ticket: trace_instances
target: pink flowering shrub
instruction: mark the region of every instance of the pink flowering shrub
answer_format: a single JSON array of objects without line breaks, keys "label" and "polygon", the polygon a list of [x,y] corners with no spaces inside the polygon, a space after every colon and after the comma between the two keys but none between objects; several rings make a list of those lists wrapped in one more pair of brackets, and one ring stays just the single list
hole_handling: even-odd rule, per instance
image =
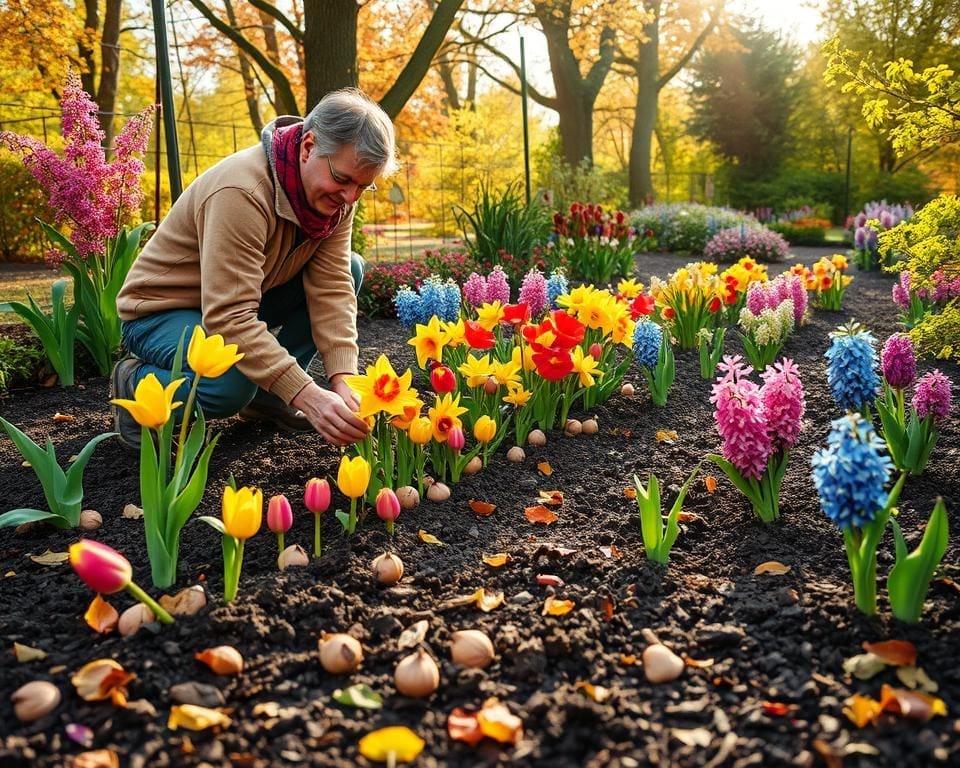
[{"label": "pink flowering shrub", "polygon": [[417,290],[425,279],[434,274],[444,281],[449,278],[459,283],[477,267],[470,254],[457,251],[442,251],[435,248],[425,251],[422,259],[412,259],[397,263],[379,263],[368,266],[365,272],[362,289],[358,295],[358,308],[360,312],[369,316],[392,317],[396,315],[394,300],[398,290],[405,285]]},{"label": "pink flowering shrub", "polygon": [[761,262],[777,262],[786,259],[789,247],[787,241],[779,234],[765,228],[755,229],[742,224],[738,227],[732,227],[718,231],[707,243],[703,252],[703,260],[721,263],[735,263],[745,256]]}]

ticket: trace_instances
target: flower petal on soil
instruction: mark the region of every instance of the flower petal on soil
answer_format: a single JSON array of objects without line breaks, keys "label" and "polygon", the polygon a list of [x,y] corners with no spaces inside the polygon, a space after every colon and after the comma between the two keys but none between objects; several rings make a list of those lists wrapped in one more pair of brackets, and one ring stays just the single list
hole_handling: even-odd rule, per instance
[{"label": "flower petal on soil", "polygon": [[405,726],[391,726],[374,731],[366,735],[360,740],[358,747],[361,754],[369,760],[377,762],[387,762],[392,754],[394,759],[400,762],[413,762],[423,749],[426,743],[415,733]]},{"label": "flower petal on soil", "polygon": [[119,756],[112,749],[99,749],[81,753],[76,756],[72,763],[73,768],[120,768],[120,763]]},{"label": "flower petal on soil", "polygon": [[914,690],[918,689],[927,693],[935,693],[939,690],[939,686],[937,682],[931,679],[921,667],[907,666],[896,668],[896,675],[900,681],[910,689]]},{"label": "flower petal on soil", "polygon": [[621,557],[621,553],[619,549],[615,544],[612,544],[608,546],[603,546],[599,547],[600,551],[606,558],[611,559],[616,559]]},{"label": "flower petal on soil", "polygon": [[769,574],[770,575],[783,575],[791,571],[791,566],[782,563],[778,561],[767,561],[757,566],[754,570],[755,575]]},{"label": "flower petal on soil", "polygon": [[601,609],[603,614],[604,620],[608,621],[612,620],[615,610],[615,604],[613,598],[606,596],[601,599]]},{"label": "flower petal on soil", "polygon": [[908,641],[896,640],[888,640],[875,643],[863,642],[862,646],[864,650],[876,656],[888,664],[894,666],[914,666],[917,659],[917,650],[914,644]]},{"label": "flower petal on soil", "polygon": [[882,710],[880,702],[873,699],[871,697],[859,694],[855,694],[846,701],[842,711],[844,715],[857,727],[861,728],[873,721],[878,717]]},{"label": "flower petal on soil", "polygon": [[69,552],[54,552],[48,549],[40,555],[31,555],[30,558],[33,562],[43,565],[54,566],[61,564],[69,559]]},{"label": "flower petal on soil", "polygon": [[469,500],[469,506],[472,511],[478,515],[486,517],[492,514],[497,509],[496,505],[486,502],[478,500]]},{"label": "flower petal on soil", "polygon": [[383,705],[383,700],[381,695],[365,684],[355,684],[345,689],[337,689],[332,693],[332,698],[339,703],[348,706],[367,709],[380,709]]},{"label": "flower petal on soil", "polygon": [[711,475],[704,476],[704,484],[706,489],[708,493],[712,494],[716,491],[717,487],[717,480],[715,476]]},{"label": "flower petal on soil", "polygon": [[557,599],[551,596],[546,598],[542,611],[542,615],[561,616],[570,612],[575,606],[574,601]]},{"label": "flower petal on soil", "polygon": [[779,716],[781,717],[790,714],[798,709],[798,705],[794,704],[789,704],[781,702],[763,701],[761,704],[762,709],[765,714],[772,716]]},{"label": "flower petal on soil", "polygon": [[420,620],[403,630],[398,640],[398,649],[403,650],[415,647],[424,641],[427,632],[429,628],[429,621],[425,620]]},{"label": "flower petal on soil", "polygon": [[48,656],[47,652],[30,646],[14,642],[13,647],[14,654],[18,662],[23,663],[38,660],[42,660]]},{"label": "flower petal on soil", "polygon": [[560,587],[564,585],[564,581],[558,576],[551,574],[537,574],[536,580],[539,585],[547,586]]},{"label": "flower petal on soil", "polygon": [[685,666],[693,668],[708,668],[714,665],[715,661],[715,658],[701,659],[703,660],[694,659],[682,653],[682,658],[684,662]]},{"label": "flower petal on soil", "polygon": [[502,605],[505,601],[505,597],[503,592],[489,592],[484,588],[479,588],[473,594],[456,597],[446,603],[445,608],[450,608],[464,606],[472,604],[484,612],[489,612]]},{"label": "flower petal on soil", "polygon": [[544,505],[549,506],[559,506],[563,504],[564,500],[564,495],[562,491],[558,490],[538,490],[539,501]]},{"label": "flower petal on soil", "polygon": [[896,689],[884,683],[881,690],[881,698],[879,705],[883,711],[899,714],[905,718],[927,722],[935,716],[946,716],[947,712],[946,705],[942,699],[920,692],[903,689]]},{"label": "flower petal on soil", "polygon": [[623,493],[624,497],[631,500],[635,500],[637,495],[636,488],[632,486],[628,486],[623,489]]},{"label": "flower petal on soil", "polygon": [[664,442],[672,445],[678,438],[678,433],[674,430],[658,430],[655,435],[656,440],[659,442]]},{"label": "flower petal on soil", "polygon": [[545,476],[551,476],[553,472],[552,468],[549,462],[544,461],[537,463],[537,469]]},{"label": "flower petal on soil", "polygon": [[220,727],[230,727],[232,719],[220,710],[191,704],[173,705],[168,720],[167,727],[173,730],[182,727],[194,731],[200,731]]},{"label": "flower petal on soil", "polygon": [[115,608],[106,601],[105,602],[98,593],[92,601],[84,615],[84,618],[88,626],[98,633],[105,634],[113,631],[117,626],[119,619],[119,614]]},{"label": "flower petal on soil", "polygon": [[477,711],[468,710],[457,706],[448,716],[447,723],[447,732],[451,739],[464,742],[475,747],[484,737],[479,724]]},{"label": "flower petal on soil", "polygon": [[589,698],[598,703],[601,703],[610,697],[611,692],[610,689],[584,681],[580,681],[575,684],[575,690],[582,690]]},{"label": "flower petal on soil", "polygon": [[497,568],[501,567],[510,561],[510,555],[506,553],[497,553],[497,554],[486,556],[482,558],[483,562],[490,567]]},{"label": "flower petal on soil", "polygon": [[194,585],[180,591],[174,596],[162,595],[159,599],[159,604],[174,616],[191,616],[197,614],[206,604],[207,600],[202,586]]},{"label": "flower petal on soil", "polygon": [[861,680],[868,680],[886,668],[887,664],[882,659],[871,653],[859,654],[844,660],[843,669],[847,674],[851,674]]},{"label": "flower petal on soil", "polygon": [[702,522],[703,518],[698,514],[681,510],[677,515],[677,521],[681,523],[696,522]]},{"label": "flower petal on soil", "polygon": [[523,732],[522,719],[512,714],[506,706],[495,699],[487,699],[477,716],[478,722],[482,733],[487,736],[501,743],[508,743],[515,744],[522,738]]},{"label": "flower petal on soil", "polygon": [[419,538],[425,543],[439,546],[443,546],[443,542],[438,539],[434,536],[421,529],[418,532]]},{"label": "flower petal on soil", "polygon": [[72,415],[68,414],[64,414],[57,412],[53,415],[52,420],[56,423],[70,423],[76,421],[76,417]]},{"label": "flower petal on soil", "polygon": [[93,745],[94,736],[94,732],[89,726],[78,723],[70,723],[65,726],[66,734],[70,740],[84,747],[88,748]]},{"label": "flower petal on soil", "polygon": [[542,523],[549,525],[553,523],[558,519],[556,515],[546,507],[542,505],[527,507],[524,511],[525,516],[530,523]]},{"label": "flower petal on soil", "polygon": [[620,656],[620,663],[626,666],[631,666],[636,665],[637,661],[637,656],[633,654],[624,654]]},{"label": "flower petal on soil", "polygon": [[125,671],[121,665],[112,659],[97,659],[81,667],[71,678],[71,682],[75,686],[80,697],[87,701],[99,701],[109,698],[116,706],[125,707],[127,702],[127,686],[136,676]]}]

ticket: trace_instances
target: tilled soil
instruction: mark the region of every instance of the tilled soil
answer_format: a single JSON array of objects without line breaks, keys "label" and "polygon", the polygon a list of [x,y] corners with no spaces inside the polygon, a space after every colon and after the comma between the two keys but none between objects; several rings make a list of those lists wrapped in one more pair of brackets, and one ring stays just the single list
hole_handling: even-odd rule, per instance
[{"label": "tilled soil", "polygon": [[[690,514],[666,570],[645,560],[635,503],[624,496],[625,487],[654,470],[666,489],[665,509],[703,454],[719,447],[708,400],[711,383],[699,377],[696,353],[677,351],[677,381],[665,408],[652,407],[641,375],[629,372],[638,392],[595,409],[600,433],[569,438],[553,434],[545,447],[528,449],[524,464],[507,463],[504,445],[480,474],[462,479],[446,503],[427,502],[400,517],[392,544],[372,513],[352,540],[345,539],[331,513],[324,520],[325,553],[306,568],[277,572],[275,539],[266,529],[247,544],[240,596],[232,606],[221,604],[220,541],[213,529],[193,519],[183,530],[178,587],[202,583],[210,601],[200,615],[126,638],[96,635],[82,620],[92,595],[66,565],[39,566],[28,555],[67,550],[77,531],[0,531],[0,638],[0,766],[64,766],[85,749],[65,736],[67,723],[83,723],[94,730],[93,747],[113,749],[124,766],[366,766],[356,744],[366,732],[388,725],[408,725],[427,742],[417,765],[605,766],[960,765],[960,612],[957,586],[949,577],[933,583],[922,624],[910,627],[891,618],[881,583],[880,616],[867,619],[856,612],[841,535],[819,509],[808,466],[837,412],[826,385],[824,354],[830,330],[852,317],[866,324],[881,341],[898,328],[887,275],[855,273],[843,312],[819,312],[787,342],[784,354],[798,361],[807,393],[806,425],[783,483],[782,520],[766,526],[755,519],[748,504],[722,476],[713,495],[698,478],[684,507]],[[294,500],[295,521],[286,541],[311,548],[313,519],[300,502],[306,478],[335,473],[339,454],[315,436],[292,436],[236,419],[215,423],[222,433],[199,514],[219,515],[219,497],[227,476]],[[915,642],[921,666],[938,685],[949,714],[925,724],[891,717],[859,730],[841,713],[845,699],[857,692],[878,697],[882,682],[901,685],[890,670],[864,683],[843,673],[842,660],[861,651],[861,643],[893,638]],[[25,389],[0,399],[0,412],[37,440],[50,436],[63,460],[110,426],[105,379],[92,379],[73,389]],[[101,511],[104,525],[92,535],[127,554],[141,586],[151,586],[141,523],[121,516],[123,505],[138,501],[137,459],[111,439],[98,448],[85,474],[85,506]],[[937,493],[944,496],[954,531],[958,531],[960,432],[955,416],[945,426],[927,472],[906,482],[899,516],[908,539],[916,542]],[[524,738],[513,747],[488,740],[473,748],[448,738],[445,718],[454,707],[476,707],[496,696],[524,721]],[[425,645],[441,666],[441,688],[426,701],[397,695],[393,681],[400,631],[422,618],[430,622]],[[167,729],[171,686],[189,681],[217,688],[234,724],[219,733]],[[111,657],[135,674],[128,709],[79,699],[69,678],[84,662]],[[0,438],[0,509],[45,505],[39,484],[9,440]],[[652,686],[628,656],[641,654],[645,627],[676,651],[712,665],[687,668],[676,682]],[[387,352],[398,369],[415,362],[404,330],[393,320],[361,320],[363,362]],[[366,656],[360,670],[347,678],[327,675],[318,663],[317,636],[339,630],[359,638]],[[53,713],[30,725],[15,720],[9,696],[17,687],[36,678],[57,683],[64,699]],[[449,637],[455,629],[483,628],[495,641],[497,660],[484,670],[459,670],[449,659]],[[217,677],[194,659],[194,653],[222,643],[236,646],[247,664],[239,677]],[[388,546],[403,558],[407,573],[396,587],[380,588],[370,574],[369,561]],[[366,683],[386,697],[382,711],[341,707],[330,694],[352,683]],[[562,489],[565,499],[552,526],[530,524],[522,512],[542,490]],[[505,593],[506,603],[490,613],[446,604],[481,587]],[[658,254],[639,258],[639,276],[665,276],[684,260]],[[575,601],[577,608],[563,617],[540,615],[549,595]],[[47,651],[45,660],[19,664],[10,650],[15,641]],[[791,567],[784,576],[754,575],[755,566],[774,559]],[[944,575],[959,579],[956,532],[945,557]],[[606,700],[594,702],[577,684],[585,681],[609,690]],[[467,505],[474,498],[497,505],[492,515],[478,518]],[[508,565],[494,570],[480,559],[498,551],[511,555]],[[879,554],[882,577],[893,563],[889,532]],[[539,586],[535,577],[546,572],[564,579],[561,587]],[[657,430],[676,430],[674,443],[657,442]],[[443,546],[421,542],[420,529],[436,536]],[[796,249],[808,263],[825,251]],[[73,422],[54,422],[55,412],[77,417]],[[939,365],[957,383],[957,366]],[[741,349],[731,331],[726,352]],[[536,469],[545,460],[553,469],[549,477]],[[122,611],[131,598],[109,598]]]}]

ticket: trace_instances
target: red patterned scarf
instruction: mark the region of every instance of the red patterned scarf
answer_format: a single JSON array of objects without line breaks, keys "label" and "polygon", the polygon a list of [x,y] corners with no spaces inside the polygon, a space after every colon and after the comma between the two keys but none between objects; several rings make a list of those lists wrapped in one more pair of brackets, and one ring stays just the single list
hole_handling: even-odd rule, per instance
[{"label": "red patterned scarf", "polygon": [[312,208],[308,203],[300,175],[300,144],[302,133],[302,123],[274,129],[272,147],[275,170],[282,188],[290,202],[297,219],[305,235],[311,239],[323,239],[329,236],[342,219],[342,209],[332,216],[324,216]]}]

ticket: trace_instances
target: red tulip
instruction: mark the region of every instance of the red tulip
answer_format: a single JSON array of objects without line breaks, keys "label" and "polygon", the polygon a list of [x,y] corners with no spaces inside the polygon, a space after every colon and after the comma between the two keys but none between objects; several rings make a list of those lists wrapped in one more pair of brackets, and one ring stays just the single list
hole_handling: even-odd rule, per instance
[{"label": "red tulip", "polygon": [[642,316],[649,315],[653,313],[655,306],[655,302],[652,296],[640,293],[633,301],[630,306],[631,318],[635,320]]},{"label": "red tulip", "polygon": [[304,496],[304,502],[311,513],[318,514],[324,512],[329,507],[331,499],[331,491],[329,483],[326,479],[312,478],[307,483]]},{"label": "red tulip", "polygon": [[541,352],[536,352],[531,356],[538,374],[549,381],[558,381],[570,373],[573,369],[573,361],[569,352],[564,349],[548,348]]},{"label": "red tulip", "polygon": [[440,394],[454,392],[457,388],[457,381],[454,372],[448,366],[440,364],[434,367],[430,374],[430,379],[431,385],[436,393]]},{"label": "red tulip", "polygon": [[525,301],[517,304],[508,304],[503,309],[503,322],[511,324],[515,326],[529,322],[531,316],[529,306]]},{"label": "red tulip", "polygon": [[293,519],[293,515],[291,505],[285,495],[279,494],[271,497],[268,504],[267,521],[268,528],[275,534],[282,534],[289,530],[292,525]]},{"label": "red tulip", "polygon": [[464,323],[464,337],[468,345],[473,349],[479,350],[492,348],[496,342],[493,332],[487,330],[481,326],[475,321],[469,320]]},{"label": "red tulip", "polygon": [[113,594],[126,588],[132,581],[132,567],[128,560],[118,552],[105,544],[88,539],[82,539],[69,547],[69,560],[76,573],[93,591],[103,594]]}]

